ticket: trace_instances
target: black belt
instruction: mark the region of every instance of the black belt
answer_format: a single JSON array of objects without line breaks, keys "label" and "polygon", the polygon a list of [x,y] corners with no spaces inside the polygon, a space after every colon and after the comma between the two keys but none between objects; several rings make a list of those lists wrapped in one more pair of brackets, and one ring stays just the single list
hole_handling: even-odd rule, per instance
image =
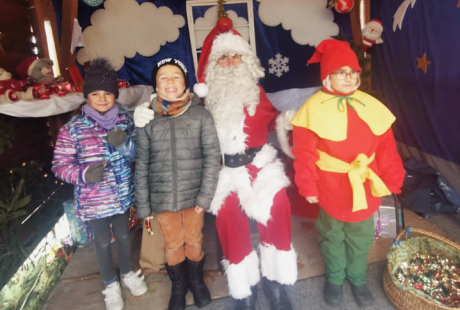
[{"label": "black belt", "polygon": [[253,160],[257,152],[261,150],[262,146],[257,148],[252,148],[245,150],[245,153],[232,155],[222,154],[221,163],[222,166],[227,167],[234,168],[244,166],[251,163]]}]

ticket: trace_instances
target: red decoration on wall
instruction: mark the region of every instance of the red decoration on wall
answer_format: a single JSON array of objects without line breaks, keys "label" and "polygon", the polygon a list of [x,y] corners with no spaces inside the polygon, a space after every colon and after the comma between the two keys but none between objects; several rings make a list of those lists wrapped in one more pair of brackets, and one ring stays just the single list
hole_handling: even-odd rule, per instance
[{"label": "red decoration on wall", "polygon": [[336,6],[334,6],[337,12],[342,14],[347,13],[348,13],[353,9],[354,5],[354,0],[336,0],[335,5]]}]

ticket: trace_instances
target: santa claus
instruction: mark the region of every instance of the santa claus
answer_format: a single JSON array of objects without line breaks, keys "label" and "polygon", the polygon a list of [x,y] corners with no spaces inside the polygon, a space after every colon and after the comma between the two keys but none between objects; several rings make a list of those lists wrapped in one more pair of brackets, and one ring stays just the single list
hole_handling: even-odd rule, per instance
[{"label": "santa claus", "polygon": [[363,46],[365,52],[375,44],[379,44],[383,43],[383,41],[381,37],[382,35],[383,29],[383,25],[381,21],[377,19],[372,19],[372,20],[368,22],[362,30]]},{"label": "santa claus", "polygon": [[[206,81],[207,88],[200,84],[194,90],[201,96],[206,95],[205,106],[213,115],[219,139],[222,155],[221,168],[216,193],[209,210],[216,215],[216,225],[225,258],[222,263],[226,271],[230,296],[235,300],[235,309],[248,310],[255,309],[258,283],[262,280],[264,292],[270,302],[271,310],[292,310],[291,306],[283,285],[293,285],[297,278],[296,254],[291,243],[290,203],[285,192],[290,183],[285,173],[283,164],[277,157],[277,150],[267,143],[269,128],[279,113],[273,106],[258,83],[264,72],[257,57],[251,49],[249,44],[234,30],[219,25],[210,32],[203,45],[198,70],[198,81]],[[260,234],[259,257],[258,251],[251,246],[249,218],[255,220]],[[145,124],[146,112],[145,107],[138,107],[135,112],[134,119],[137,126]]]},{"label": "santa claus", "polygon": [[[283,164],[277,157],[277,150],[267,143],[269,126],[279,113],[273,106],[258,83],[259,79],[264,76],[264,71],[248,43],[235,31],[231,29],[222,33],[211,32],[204,44],[198,71],[198,80],[203,80],[203,70],[206,84],[210,89],[205,101],[205,106],[213,115],[217,130],[222,154],[222,165],[215,197],[211,205],[211,212],[217,216],[216,223],[225,258],[223,263],[226,270],[230,295],[237,300],[235,309],[254,309],[257,291],[256,287],[262,277],[264,291],[271,304],[271,310],[292,309],[283,287],[294,284],[297,278],[296,254],[291,244],[290,204],[286,194],[286,188],[291,183],[285,174]],[[252,248],[250,241],[250,233],[248,217],[256,221],[260,236],[260,272],[257,251]]]}]

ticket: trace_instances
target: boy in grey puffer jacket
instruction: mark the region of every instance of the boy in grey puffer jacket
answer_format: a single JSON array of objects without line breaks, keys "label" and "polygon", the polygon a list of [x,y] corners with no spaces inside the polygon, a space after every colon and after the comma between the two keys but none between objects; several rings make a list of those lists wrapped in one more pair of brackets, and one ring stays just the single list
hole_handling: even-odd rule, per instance
[{"label": "boy in grey puffer jacket", "polygon": [[185,309],[185,296],[190,285],[196,306],[203,307],[211,302],[210,294],[202,278],[202,271],[204,263],[204,254],[202,250],[202,232],[205,210],[209,209],[216,189],[220,164],[220,150],[216,130],[212,116],[200,103],[200,99],[189,91],[189,82],[187,70],[181,62],[170,57],[157,63],[152,72],[151,82],[156,94],[152,95],[150,105],[155,114],[154,119],[143,128],[137,128],[135,183],[135,192],[138,216],[142,218],[148,217],[152,212],[156,213],[165,240],[166,268],[172,283],[172,290],[168,310]]}]

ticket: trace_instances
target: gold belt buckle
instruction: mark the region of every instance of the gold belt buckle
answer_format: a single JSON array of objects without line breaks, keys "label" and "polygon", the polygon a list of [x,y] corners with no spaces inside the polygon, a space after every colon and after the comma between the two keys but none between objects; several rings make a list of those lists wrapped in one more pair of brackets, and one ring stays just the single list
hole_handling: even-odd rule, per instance
[{"label": "gold belt buckle", "polygon": [[225,164],[225,154],[223,153],[221,154],[222,158],[222,166],[225,167],[226,167]]}]

